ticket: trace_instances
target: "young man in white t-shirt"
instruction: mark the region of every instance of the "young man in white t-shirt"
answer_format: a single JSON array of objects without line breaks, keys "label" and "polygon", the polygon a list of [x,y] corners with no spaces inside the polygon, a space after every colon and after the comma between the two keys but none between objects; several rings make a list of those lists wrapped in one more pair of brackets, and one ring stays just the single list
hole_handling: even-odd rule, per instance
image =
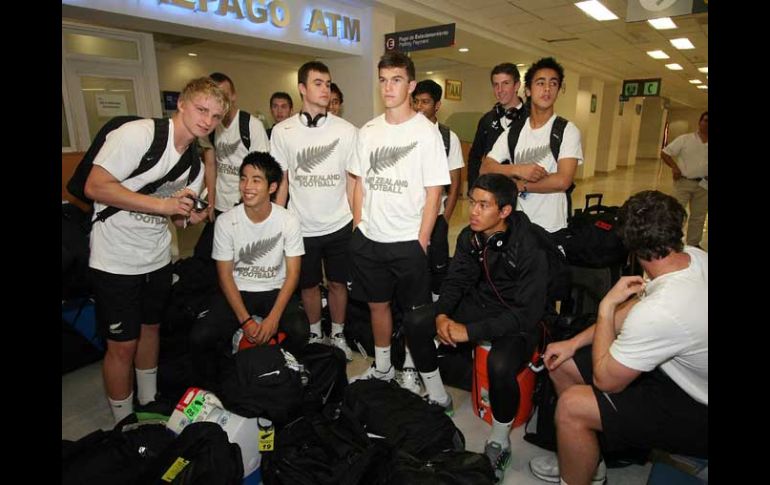
[{"label": "young man in white t-shirt", "polygon": [[307,343],[308,325],[297,299],[292,297],[299,279],[301,256],[305,253],[299,224],[296,217],[281,206],[271,202],[271,197],[276,191],[282,177],[281,167],[269,153],[255,152],[246,156],[240,168],[239,191],[243,202],[223,214],[217,218],[212,256],[216,263],[221,293],[213,299],[209,313],[195,323],[190,333],[190,345],[196,356],[195,361],[200,385],[210,390],[217,390],[217,365],[220,354],[229,352],[232,337],[239,327],[244,331],[243,338],[254,344],[263,345],[276,335],[280,327],[286,334],[286,339],[280,345],[296,355]]},{"label": "young man in white t-shirt", "polygon": [[604,483],[606,468],[599,453],[631,447],[643,449],[656,448],[672,453],[708,458],[708,254],[698,248],[682,245],[685,210],[673,197],[658,191],[642,191],[630,197],[619,210],[618,232],[629,251],[637,257],[649,280],[636,276],[622,277],[600,302],[596,323],[571,339],[549,344],[543,357],[558,396],[555,418],[557,431],[558,463],[554,455],[534,458],[530,463],[531,470],[537,477],[556,483]]},{"label": "young man in white t-shirt", "polygon": [[157,389],[157,367],[159,347],[159,323],[171,289],[171,237],[167,217],[180,227],[188,223],[197,223],[206,218],[206,213],[192,211],[193,199],[203,187],[203,171],[187,186],[188,169],[175,180],[164,183],[151,194],[146,195],[135,192],[149,183],[159,180],[170,172],[196,138],[206,136],[219,124],[228,108],[229,101],[226,94],[209,78],[198,78],[187,84],[179,97],[178,109],[169,122],[168,141],[163,155],[151,169],[137,176],[129,178],[150,146],[154,136],[154,122],[150,119],[129,122],[110,132],[95,159],[85,186],[85,194],[94,200],[94,213],[111,206],[122,209],[107,219],[94,221],[90,239],[91,249],[89,264],[91,268],[96,298],[96,309],[100,332],[107,338],[107,349],[103,364],[104,386],[116,423],[133,412],[133,385],[135,368],[139,402],[142,406],[154,400]]},{"label": "young man in white t-shirt", "polygon": [[259,151],[265,152],[269,151],[269,141],[262,122],[256,117],[249,115],[248,131],[250,143],[248,148],[244,145],[241,135],[241,111],[237,105],[237,94],[232,80],[223,73],[215,72],[209,75],[229,97],[231,102],[230,108],[221,123],[210,136],[198,138],[202,148],[205,167],[205,182],[207,193],[209,222],[204,229],[195,248],[195,255],[210,260],[214,234],[214,221],[217,216],[233,207],[239,202],[238,173],[241,162],[248,153]]},{"label": "young man in white t-shirt", "polygon": [[[399,52],[388,52],[382,56],[378,64],[380,92],[385,106],[385,113],[366,123],[359,131],[357,158],[348,170],[357,177],[354,195],[354,231],[351,241],[351,297],[369,303],[375,347],[375,364],[358,378],[394,379],[395,373],[390,357],[390,342],[392,331],[391,302],[394,298],[404,313],[403,325],[407,326],[426,318],[432,319],[429,272],[427,254],[431,233],[437,217],[443,186],[450,183],[447,160],[440,134],[433,123],[411,109],[410,96],[416,85],[414,65],[410,58]],[[436,383],[437,370],[426,374],[418,367],[427,389],[439,387],[443,398],[439,404],[451,408],[451,400],[440,382]]]},{"label": "young man in white t-shirt", "polygon": [[[538,60],[525,73],[525,91],[531,102],[529,117],[524,122],[516,146],[511,149],[508,142],[509,127],[499,136],[492,149],[482,162],[480,173],[500,173],[515,179],[520,196],[517,209],[526,213],[531,221],[546,229],[551,234],[567,227],[567,191],[572,184],[577,166],[582,163],[583,156],[579,129],[571,122],[567,122],[560,145],[558,162],[554,158],[550,145],[552,127],[556,118],[554,106],[564,79],[564,68],[551,57]],[[511,160],[511,165],[502,163]]]},{"label": "young man in white t-shirt", "polygon": [[[303,306],[310,323],[310,342],[330,343],[344,352],[348,360],[352,360],[352,353],[345,340],[343,332],[347,302],[348,260],[353,218],[351,204],[355,179],[346,170],[355,157],[357,130],[352,124],[328,112],[331,78],[328,67],[321,62],[311,60],[298,69],[298,86],[303,102],[300,112],[274,126],[271,143],[271,153],[281,166],[284,175],[276,200],[282,206],[290,194],[288,210],[300,220],[305,250],[301,265],[300,284]],[[322,300],[319,286],[325,273],[329,295],[328,301],[331,319],[331,333],[328,339],[324,336],[321,326]]]}]

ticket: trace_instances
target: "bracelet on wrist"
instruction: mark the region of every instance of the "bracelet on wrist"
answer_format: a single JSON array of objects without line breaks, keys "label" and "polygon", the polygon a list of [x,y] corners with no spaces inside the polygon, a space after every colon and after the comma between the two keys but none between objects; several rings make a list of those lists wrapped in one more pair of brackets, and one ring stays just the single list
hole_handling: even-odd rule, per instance
[{"label": "bracelet on wrist", "polygon": [[242,327],[248,322],[253,320],[253,318],[254,317],[250,316],[249,317],[242,321],[240,325]]}]

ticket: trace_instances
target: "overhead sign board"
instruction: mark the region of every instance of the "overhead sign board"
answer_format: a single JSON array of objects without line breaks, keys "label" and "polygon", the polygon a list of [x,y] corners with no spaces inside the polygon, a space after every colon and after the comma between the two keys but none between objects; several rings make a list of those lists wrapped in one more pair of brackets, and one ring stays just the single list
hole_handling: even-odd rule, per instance
[{"label": "overhead sign board", "polygon": [[665,17],[671,17],[707,12],[708,10],[708,0],[628,0],[625,22],[632,22]]},{"label": "overhead sign board", "polygon": [[624,80],[621,95],[626,97],[649,96],[659,96],[661,88],[661,78],[654,79]]},{"label": "overhead sign board", "polygon": [[455,35],[455,23],[448,24],[385,34],[385,51],[397,50],[403,52],[407,52],[446,47],[454,45]]}]

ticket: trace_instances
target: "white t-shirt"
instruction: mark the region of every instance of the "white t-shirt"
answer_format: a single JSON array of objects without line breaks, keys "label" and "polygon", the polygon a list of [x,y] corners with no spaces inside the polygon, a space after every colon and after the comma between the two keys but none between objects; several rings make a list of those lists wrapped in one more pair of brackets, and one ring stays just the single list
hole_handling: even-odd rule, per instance
[{"label": "white t-shirt", "polygon": [[357,158],[347,169],[353,174],[361,177],[363,192],[362,218],[358,227],[367,238],[379,242],[393,242],[417,240],[426,197],[426,187],[450,184],[446,153],[438,127],[418,112],[411,119],[399,124],[388,124],[383,114],[366,123],[359,131]]},{"label": "white t-shirt", "polygon": [[[567,227],[567,200],[564,192],[546,193],[534,193],[528,192],[524,197],[520,197],[517,202],[517,209],[523,211],[531,220],[551,233]],[[551,128],[556,118],[556,113],[544,125],[536,129],[532,129],[528,118],[519,136],[513,163],[518,164],[538,163],[549,173],[557,173],[557,162],[554,158],[550,148],[550,140]],[[567,122],[559,152],[559,159],[576,158],[579,166],[583,163],[583,157],[580,132],[574,123]],[[508,128],[498,138],[488,156],[500,163],[507,160],[512,160],[508,145]]]},{"label": "white t-shirt", "polygon": [[[450,147],[448,157],[448,168],[450,172],[456,169],[462,169],[464,166],[464,162],[462,154],[460,140],[454,131],[450,130]],[[444,189],[439,208],[439,215],[444,215],[446,203],[448,197],[446,189]],[[442,142],[443,144],[443,137]]]},{"label": "white t-shirt", "polygon": [[684,252],[690,256],[690,265],[685,269],[659,276],[647,284],[644,298],[631,309],[617,338],[610,347],[610,353],[615,360],[627,367],[640,371],[647,372],[659,367],[681,388],[697,401],[708,405],[708,254],[700,249],[687,246]]},{"label": "white t-shirt", "polygon": [[346,193],[347,181],[347,167],[354,161],[358,129],[350,123],[330,113],[322,125],[315,127],[307,127],[300,120],[300,114],[294,115],[279,123],[273,128],[271,142],[271,153],[285,171],[288,170],[289,192],[288,210],[298,216],[304,237],[316,237],[332,233],[342,228],[352,220],[352,214]]},{"label": "white t-shirt", "polygon": [[[91,267],[114,274],[129,275],[145,274],[158,269],[171,262],[171,237],[167,216],[122,210],[102,222],[93,222],[90,240],[91,251],[89,263]],[[135,177],[125,180],[139,165],[141,158],[149,148],[154,136],[154,122],[151,118],[126,123],[108,134],[104,144],[94,160],[94,165],[99,165],[120,181],[125,188],[134,191],[165,176],[181,158],[174,145],[174,123],[170,121],[167,146],[159,161],[149,170]],[[189,169],[176,180],[165,183],[149,196],[165,198],[186,187]],[[189,187],[198,195],[203,185],[203,165],[201,165],[199,174]],[[100,202],[94,202],[95,214],[108,207]]]},{"label": "white t-shirt", "polygon": [[[250,147],[248,151],[241,140],[240,129],[240,110],[237,111],[228,128],[221,122],[215,129],[216,178],[216,192],[215,209],[224,212],[236,205],[240,201],[239,184],[239,170],[245,156],[249,153],[259,151],[268,153],[270,146],[266,132],[262,123],[258,118],[252,115],[249,122]],[[209,137],[199,138],[200,145],[204,148],[212,148]]]},{"label": "white t-shirt", "polygon": [[675,159],[678,167],[685,178],[700,178],[708,176],[708,142],[703,142],[700,138],[697,133],[689,133],[680,136],[663,149],[663,152]]},{"label": "white t-shirt", "polygon": [[302,256],[305,252],[299,222],[296,217],[283,208],[273,203],[270,215],[263,222],[253,223],[246,214],[244,205],[240,204],[218,217],[215,222],[215,231],[212,258],[221,261],[233,261],[233,276],[239,291],[260,292],[282,288],[286,278],[285,257]]}]

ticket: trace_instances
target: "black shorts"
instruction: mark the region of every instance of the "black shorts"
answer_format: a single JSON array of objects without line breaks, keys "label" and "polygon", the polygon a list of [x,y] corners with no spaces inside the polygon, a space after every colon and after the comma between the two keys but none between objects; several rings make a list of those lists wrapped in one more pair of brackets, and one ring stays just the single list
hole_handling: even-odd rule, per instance
[{"label": "black shorts", "polygon": [[138,339],[142,324],[159,324],[168,301],[172,284],[172,264],[167,265],[150,273],[135,275],[123,275],[110,273],[91,268],[93,286],[95,295],[95,307],[99,334],[107,339],[115,341],[128,341]]},{"label": "black shorts", "polygon": [[585,382],[591,385],[598,403],[603,432],[599,435],[603,451],[613,451],[631,448],[658,448],[674,454],[681,454],[699,457],[708,457],[708,406],[694,400],[663,372],[658,369],[643,373],[620,393],[606,393],[593,386],[593,377],[591,345],[578,350],[573,358]]},{"label": "black shorts", "polygon": [[323,236],[303,238],[305,253],[302,257],[300,269],[300,277],[299,286],[301,290],[317,286],[323,279],[322,264],[327,280],[345,284],[349,278],[349,253],[352,225],[352,221],[342,228],[332,233]]},{"label": "black shorts", "polygon": [[418,240],[387,243],[375,242],[364,236],[358,228],[352,234],[350,245],[350,261],[352,283],[351,288],[351,298],[367,302],[386,302],[395,300],[404,311],[431,302],[430,287],[430,275],[428,267],[428,259]]}]

